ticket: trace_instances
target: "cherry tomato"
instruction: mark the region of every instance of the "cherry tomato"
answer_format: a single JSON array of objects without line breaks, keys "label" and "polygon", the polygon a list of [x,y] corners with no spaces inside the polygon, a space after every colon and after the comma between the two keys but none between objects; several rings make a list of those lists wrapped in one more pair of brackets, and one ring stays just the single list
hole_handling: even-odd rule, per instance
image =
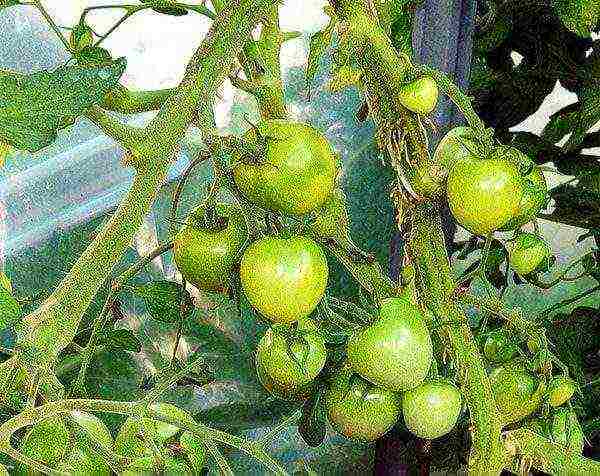
[{"label": "cherry tomato", "polygon": [[398,98],[401,104],[412,112],[423,115],[429,114],[436,106],[439,94],[439,90],[436,82],[431,77],[422,77],[405,85],[400,89]]},{"label": "cherry tomato", "polygon": [[505,425],[511,423],[518,421],[533,413],[540,406],[544,392],[544,386],[539,384],[536,378],[521,366],[517,365],[507,365],[493,369],[489,376],[490,382],[496,403]]},{"label": "cherry tomato", "polygon": [[520,275],[524,276],[531,273],[537,269],[550,254],[550,250],[545,241],[536,235],[529,233],[520,233],[509,248],[509,262],[512,268]]},{"label": "cherry tomato", "polygon": [[450,383],[442,381],[434,381],[424,383],[404,393],[402,401],[402,408],[405,422],[408,429],[420,438],[433,439],[443,436],[454,428],[461,410],[461,395],[457,388]]},{"label": "cherry tomato", "polygon": [[248,232],[246,223],[241,210],[237,207],[227,204],[218,204],[215,208],[215,228],[210,228],[204,221],[205,210],[200,208],[193,212],[174,240],[174,260],[183,277],[199,289],[214,290],[221,290],[227,287],[229,275],[242,248],[247,240]]},{"label": "cherry tomato", "polygon": [[345,367],[336,375],[326,395],[326,404],[329,420],[335,430],[348,438],[360,441],[374,441],[390,430],[399,419],[401,412],[401,396],[394,392],[372,385],[353,372],[351,368]]},{"label": "cherry tomato", "polygon": [[[309,125],[281,120],[271,120],[260,123],[257,127],[266,140],[266,152],[264,157],[259,157],[256,164],[244,163],[239,159],[235,159],[233,171],[236,185],[247,198],[261,207],[291,215],[303,215],[321,207],[334,188],[335,178],[337,174],[337,160],[326,138],[318,131]],[[253,130],[244,137],[249,141],[256,141],[256,135]]]},{"label": "cherry tomato", "polygon": [[575,392],[577,385],[573,379],[563,376],[555,376],[549,381],[547,396],[549,404],[554,407],[559,407],[571,399]]},{"label": "cherry tomato", "polygon": [[418,307],[409,300],[408,295],[401,298],[388,298],[382,302],[378,319],[368,327],[357,332],[349,339],[347,346],[348,361],[357,373],[372,383],[390,390],[405,391],[420,385],[426,377],[431,364],[433,352],[431,338],[423,316]]},{"label": "cherry tomato", "polygon": [[328,279],[328,267],[326,258],[321,248],[312,239],[301,236],[293,236],[288,238],[268,236],[253,243],[247,248],[242,258],[240,268],[241,283],[248,300],[263,316],[277,323],[289,324],[307,316],[314,310],[324,293]]},{"label": "cherry tomato", "polygon": [[507,159],[466,159],[458,162],[451,169],[448,177],[447,192],[451,211],[458,222],[469,231],[477,235],[485,236],[501,228],[519,212],[522,193],[522,178],[516,165]]},{"label": "cherry tomato", "polygon": [[319,335],[313,322],[307,319],[298,322],[297,329],[293,330],[285,326],[274,326],[269,329],[258,344],[256,356],[256,365],[259,379],[268,391],[283,399],[295,399],[304,397],[312,382],[323,368],[326,360],[326,350],[323,338]]},{"label": "cherry tomato", "polygon": [[485,357],[492,363],[499,363],[506,362],[514,358],[518,353],[518,346],[513,341],[511,332],[504,328],[499,328],[489,333],[485,341],[484,347],[483,349]]}]

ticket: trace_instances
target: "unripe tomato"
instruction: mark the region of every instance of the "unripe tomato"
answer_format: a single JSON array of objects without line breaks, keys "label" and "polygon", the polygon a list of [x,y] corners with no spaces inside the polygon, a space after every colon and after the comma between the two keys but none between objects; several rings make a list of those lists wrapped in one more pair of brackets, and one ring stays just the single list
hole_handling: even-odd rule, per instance
[{"label": "unripe tomato", "polygon": [[387,389],[398,391],[406,391],[421,384],[429,371],[433,355],[431,337],[420,309],[405,296],[401,298],[388,298],[382,302],[378,319],[368,327],[357,332],[348,340],[347,349],[348,361],[355,371],[372,383]]},{"label": "unripe tomato", "polygon": [[553,442],[567,448],[570,451],[579,455],[583,452],[584,442],[584,434],[577,417],[574,411],[566,408],[561,408],[557,410],[552,419],[551,426],[551,438]]},{"label": "unripe tomato", "polygon": [[[235,183],[241,192],[250,200],[263,208],[281,212],[290,215],[303,215],[321,207],[333,189],[337,172],[337,160],[327,139],[318,131],[309,125],[281,120],[269,120],[258,124],[258,130],[266,139],[266,152],[264,157],[259,157],[256,164],[244,163],[239,159],[235,159],[233,171]],[[245,137],[248,141],[256,141],[255,131],[249,131]]]},{"label": "unripe tomato", "polygon": [[522,367],[517,365],[504,365],[506,366],[496,368],[490,373],[489,377],[496,404],[502,416],[502,420],[505,425],[516,422],[533,413],[539,406],[542,400],[543,392],[541,392],[537,379]]},{"label": "unripe tomato", "polygon": [[535,219],[546,204],[548,194],[547,183],[545,178],[540,168],[536,164],[529,174],[525,178],[523,184],[523,192],[517,215],[507,222],[504,226],[499,229],[502,231],[508,231],[516,229],[527,223]]},{"label": "unripe tomato", "polygon": [[469,127],[464,126],[460,126],[452,129],[442,138],[435,150],[433,158],[434,162],[450,170],[454,164],[465,159],[476,159],[480,158],[475,153],[478,149],[478,145],[475,131]]},{"label": "unripe tomato", "polygon": [[426,382],[415,388],[410,390],[403,394],[402,407],[405,422],[408,429],[417,436],[421,438],[432,439],[438,438],[450,432],[455,425],[461,410],[461,395],[457,388],[450,383],[442,381]]},{"label": "unripe tomato", "polygon": [[513,342],[511,333],[506,328],[499,328],[489,333],[485,341],[483,352],[486,358],[493,363],[500,363],[509,361],[518,354],[518,346]]},{"label": "unripe tomato", "polygon": [[242,211],[238,207],[228,204],[218,204],[215,208],[216,221],[223,221],[223,225],[212,229],[203,223],[204,209],[200,208],[192,213],[183,227],[175,237],[173,250],[175,263],[184,278],[198,288],[208,290],[221,290],[227,287],[229,274],[233,267],[238,254],[246,242],[248,234],[247,226]]},{"label": "unripe tomato", "polygon": [[[151,419],[152,418],[138,418],[130,417],[122,425],[115,439],[114,446],[114,450],[117,454],[128,457],[134,458],[146,456],[150,449],[146,447],[144,439],[139,437],[142,432],[153,441],[158,448],[161,448],[168,439],[174,436],[179,432],[179,428],[164,422]],[[156,403],[150,406],[153,410],[166,417],[176,418],[182,421],[189,421],[194,419],[188,413],[171,404],[163,403]]]},{"label": "unripe tomato", "polygon": [[283,399],[294,399],[304,397],[312,382],[324,367],[326,359],[326,351],[324,339],[317,333],[316,325],[311,321],[307,319],[299,321],[297,331],[291,333],[289,328],[281,326],[273,326],[267,331],[258,344],[256,355],[256,365],[259,379],[265,388],[276,396]]},{"label": "unripe tomato", "polygon": [[243,289],[250,303],[265,317],[277,323],[289,324],[307,316],[314,310],[324,293],[328,279],[328,267],[326,258],[320,246],[308,237],[294,236],[287,238],[269,236],[252,243],[246,250],[240,263],[240,276]]},{"label": "unripe tomato", "polygon": [[337,374],[326,394],[326,404],[329,420],[335,430],[348,438],[365,442],[374,441],[390,430],[399,419],[401,412],[401,396],[396,393],[371,384],[355,374],[350,368],[346,367]]},{"label": "unripe tomato", "polygon": [[[68,474],[109,476],[110,471],[101,454],[92,447],[86,438],[78,434],[72,434],[61,416],[52,416],[37,423],[30,428],[23,438],[20,449],[22,453],[51,468]],[[70,415],[93,438],[100,444],[108,448],[112,447],[112,438],[108,429],[103,422],[93,415],[73,410]]]},{"label": "unripe tomato", "polygon": [[559,407],[571,399],[575,392],[577,385],[573,379],[563,376],[555,376],[549,381],[547,396],[549,404],[554,407]]},{"label": "unripe tomato", "polygon": [[452,212],[457,221],[465,228],[476,235],[485,236],[501,228],[519,212],[522,193],[522,178],[516,165],[508,160],[504,159],[486,159],[480,160],[466,159],[458,162],[451,169],[448,178],[447,190],[449,203]]},{"label": "unripe tomato", "polygon": [[431,77],[422,77],[403,86],[399,92],[399,100],[402,105],[411,111],[423,115],[429,114],[436,106],[439,94],[439,90],[436,82]]},{"label": "unripe tomato", "polygon": [[509,262],[512,268],[520,275],[524,276],[531,273],[537,269],[550,254],[550,250],[545,241],[536,235],[529,233],[521,233],[515,240],[509,250]]}]

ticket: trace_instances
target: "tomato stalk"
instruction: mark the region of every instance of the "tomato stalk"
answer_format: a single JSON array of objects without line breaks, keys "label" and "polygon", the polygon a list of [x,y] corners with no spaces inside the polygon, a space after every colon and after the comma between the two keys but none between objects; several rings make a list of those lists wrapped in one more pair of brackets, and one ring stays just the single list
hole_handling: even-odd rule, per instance
[{"label": "tomato stalk", "polygon": [[33,368],[45,368],[54,363],[60,351],[72,341],[83,314],[104,282],[107,275],[124,253],[154,201],[165,178],[180,141],[199,107],[198,115],[203,124],[207,124],[210,117],[208,113],[218,87],[226,76],[243,40],[247,37],[263,15],[274,5],[275,0],[240,0],[230,3],[220,16],[188,65],[184,78],[174,94],[168,98],[156,117],[143,130],[143,140],[135,141],[129,153],[137,173],[128,193],[110,220],[80,257],[71,270],[47,300],[34,312],[24,319],[17,345],[19,358]]},{"label": "tomato stalk", "polygon": [[[75,410],[87,412],[97,412],[117,414],[132,417],[146,417],[161,421],[190,432],[203,440],[208,440],[222,443],[245,453],[259,461],[272,473],[281,476],[288,474],[260,445],[246,439],[217,430],[192,420],[182,421],[155,411],[152,407],[146,407],[146,402],[122,402],[103,400],[79,399],[65,399],[36,407],[24,411],[0,425],[0,452],[8,454],[16,460],[35,468],[41,466],[15,450],[11,445],[10,438],[17,430],[34,424],[44,419],[58,415],[63,415]],[[64,474],[45,467],[42,471],[49,474]]]},{"label": "tomato stalk", "polygon": [[[468,404],[473,424],[473,446],[469,463],[469,469],[475,473],[500,473],[506,462],[506,455],[500,440],[502,426],[482,360],[463,313],[454,303],[455,282],[452,275],[443,237],[439,212],[435,204],[427,200],[419,200],[413,203],[412,230],[409,246],[409,251],[416,267],[419,298],[446,326],[445,331],[461,370],[463,392]],[[429,162],[426,136],[416,117],[408,113],[398,102],[399,92],[405,77],[412,67],[408,58],[396,52],[389,39],[377,24],[376,19],[361,0],[332,0],[331,3],[343,23],[342,30],[352,38],[364,75],[364,82],[371,113],[378,128],[380,146],[385,147],[392,139],[399,122],[408,148],[409,161],[393,163],[399,176],[410,175],[412,166]]]}]

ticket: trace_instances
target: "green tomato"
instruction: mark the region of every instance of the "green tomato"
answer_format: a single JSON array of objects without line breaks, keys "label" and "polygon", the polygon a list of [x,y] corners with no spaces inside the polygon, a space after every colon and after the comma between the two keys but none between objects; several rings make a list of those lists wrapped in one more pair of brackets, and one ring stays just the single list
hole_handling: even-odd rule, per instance
[{"label": "green tomato", "polygon": [[449,170],[459,161],[467,159],[477,159],[476,151],[478,151],[479,145],[477,140],[475,131],[469,127],[464,126],[460,126],[452,129],[445,135],[439,143],[434,153],[433,161]]},{"label": "green tomato", "polygon": [[469,231],[477,235],[485,236],[501,228],[518,213],[523,192],[522,179],[517,166],[509,160],[503,159],[484,159],[480,160],[467,159],[457,162],[452,168],[448,177],[447,192],[451,211],[458,222]]},{"label": "green tomato", "polygon": [[265,388],[276,396],[283,399],[293,399],[304,397],[312,382],[324,367],[326,359],[326,351],[324,339],[319,335],[313,322],[307,319],[299,321],[297,332],[291,333],[289,328],[282,326],[273,326],[267,331],[258,344],[256,355],[256,365],[259,379]]},{"label": "green tomato", "polygon": [[[122,425],[115,439],[114,446],[114,451],[120,455],[132,458],[146,456],[148,449],[144,440],[144,435],[152,440],[158,448],[161,448],[168,439],[173,437],[179,432],[179,428],[164,422],[146,418],[141,419],[139,418],[129,417]],[[150,406],[153,410],[166,417],[174,418],[184,421],[193,421],[191,415],[173,405],[165,403],[157,403]]]},{"label": "green tomato", "polygon": [[547,396],[549,404],[553,407],[559,407],[571,399],[575,392],[577,385],[573,379],[563,376],[555,376],[549,381]]},{"label": "green tomato", "polygon": [[269,236],[252,243],[246,250],[240,263],[240,276],[243,289],[250,303],[265,317],[276,323],[288,324],[308,316],[316,307],[325,292],[329,272],[326,258],[321,248],[312,239],[301,236],[295,236],[287,238]]},{"label": "green tomato", "polygon": [[423,77],[405,85],[400,89],[398,98],[401,104],[412,112],[423,115],[429,114],[436,106],[439,94],[439,90],[436,82],[431,77]]},{"label": "green tomato", "polygon": [[524,276],[529,274],[536,270],[550,254],[550,250],[545,241],[536,235],[529,233],[521,233],[514,241],[509,250],[509,262],[512,268],[520,275]]},{"label": "green tomato", "polygon": [[[265,155],[255,164],[245,163],[235,158],[233,172],[235,182],[240,191],[250,200],[263,208],[281,212],[290,215],[303,215],[321,207],[334,188],[335,178],[337,174],[337,160],[327,139],[318,131],[309,125],[281,120],[272,120],[259,123],[258,130],[267,139]],[[245,136],[249,142],[257,139],[253,130]]]},{"label": "green tomato", "polygon": [[350,368],[346,367],[337,374],[326,394],[326,406],[329,420],[335,430],[348,438],[365,442],[374,441],[390,430],[399,419],[401,412],[401,396],[394,392],[372,385],[353,372]]},{"label": "green tomato", "polygon": [[502,231],[508,231],[516,229],[534,220],[545,206],[548,194],[547,183],[545,178],[541,170],[538,166],[534,166],[531,172],[524,178],[523,185],[523,191],[517,215],[508,221],[504,226],[499,229]]},{"label": "green tomato", "polygon": [[584,442],[584,434],[577,417],[576,413],[572,410],[565,408],[561,408],[557,410],[552,419],[550,432],[552,441],[560,445],[565,447],[570,451],[579,455],[583,452]]},{"label": "green tomato", "polygon": [[196,436],[188,431],[184,431],[180,437],[180,444],[184,452],[187,459],[196,473],[200,473],[204,469],[206,458],[205,451],[205,447],[202,441]]},{"label": "green tomato", "polygon": [[407,427],[412,433],[421,438],[432,439],[438,438],[450,432],[455,425],[461,410],[461,396],[459,390],[452,384],[442,381],[425,382],[419,386],[404,393],[402,401],[402,408],[405,422]]},{"label": "green tomato", "polygon": [[544,385],[540,385],[535,377],[519,365],[506,365],[492,370],[489,377],[496,404],[502,416],[502,420],[505,425],[516,422],[526,417],[534,412],[541,404],[544,392]]},{"label": "green tomato", "polygon": [[120,474],[124,476],[136,476],[145,475],[150,476],[158,474],[166,476],[174,476],[188,474],[193,474],[188,466],[185,462],[170,456],[163,456],[162,461],[162,466],[158,467],[156,458],[150,455],[134,459],[124,472]]},{"label": "green tomato", "polygon": [[388,298],[382,302],[378,319],[368,327],[357,332],[349,339],[347,346],[348,361],[357,373],[372,383],[387,389],[398,391],[406,391],[421,384],[429,371],[433,355],[431,337],[420,309],[408,299],[408,295],[401,298]]},{"label": "green tomato", "polygon": [[248,234],[247,226],[242,211],[238,207],[227,204],[218,204],[215,208],[216,221],[223,221],[223,225],[214,230],[203,225],[204,208],[199,208],[188,218],[187,222],[178,233],[174,240],[174,260],[183,277],[199,289],[214,290],[221,290],[227,287],[229,274],[234,266],[239,253],[247,240]]},{"label": "green tomato", "polygon": [[512,335],[506,328],[499,328],[489,333],[485,341],[483,351],[487,360],[493,363],[500,363],[509,361],[518,354],[518,347],[512,340]]}]

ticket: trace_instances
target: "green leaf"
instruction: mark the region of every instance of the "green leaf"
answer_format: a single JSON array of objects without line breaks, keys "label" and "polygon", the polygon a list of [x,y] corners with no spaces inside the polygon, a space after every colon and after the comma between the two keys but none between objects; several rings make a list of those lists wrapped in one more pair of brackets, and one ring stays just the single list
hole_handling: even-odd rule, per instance
[{"label": "green leaf", "polygon": [[596,0],[552,0],[552,5],[556,13],[563,23],[566,28],[580,36],[585,37],[589,37],[596,28],[600,19],[600,3]]},{"label": "green leaf", "polygon": [[309,87],[316,75],[321,63],[321,61],[327,49],[331,44],[333,36],[333,32],[336,22],[336,21],[333,17],[327,26],[322,30],[315,33],[310,37],[309,46],[309,52],[306,73],[306,83]]},{"label": "green leaf", "polygon": [[19,0],[0,0],[0,10],[13,6],[19,5],[20,4]]},{"label": "green leaf", "polygon": [[277,423],[283,416],[288,414],[295,408],[297,404],[271,398],[263,400],[250,399],[243,401],[218,405],[202,411],[197,415],[198,419],[213,427],[223,430],[230,431],[242,431],[255,428],[271,426]]},{"label": "green leaf", "polygon": [[141,351],[142,345],[140,341],[130,329],[112,329],[103,336],[102,342],[114,349],[119,349],[131,352],[137,353]]},{"label": "green leaf", "polygon": [[106,64],[112,61],[112,57],[109,51],[103,48],[95,46],[88,46],[81,49],[76,55],[77,62],[82,65],[91,66],[98,66]]},{"label": "green leaf", "polygon": [[305,403],[302,410],[302,415],[299,421],[298,431],[302,438],[309,446],[316,447],[320,446],[325,439],[327,427],[327,420],[325,404],[325,392],[326,390],[324,386],[320,386],[310,398]]},{"label": "green leaf", "polygon": [[577,116],[577,120],[571,136],[565,145],[565,150],[575,150],[579,148],[586,134],[600,119],[600,84],[594,84],[584,89],[578,96],[581,106]]},{"label": "green leaf", "polygon": [[179,322],[181,318],[180,313],[181,302],[184,297],[186,301],[185,308],[189,311],[192,307],[191,300],[186,290],[184,290],[180,284],[170,281],[155,281],[133,287],[134,292],[143,298],[147,311],[153,319],[164,323],[171,324]]},{"label": "green leaf", "polygon": [[600,202],[598,194],[586,189],[580,185],[564,184],[552,190],[551,195],[555,202],[555,207],[552,213],[548,215],[541,215],[541,218],[545,218],[556,222],[587,229],[591,229],[600,228]]},{"label": "green leaf", "polygon": [[22,318],[22,310],[20,305],[8,290],[2,286],[0,286],[0,333],[16,324]]},{"label": "green leaf", "polygon": [[188,14],[188,12],[185,8],[173,5],[173,0],[141,0],[142,3],[146,4],[153,5],[152,10],[158,13],[173,16],[183,16]]},{"label": "green leaf", "polygon": [[126,63],[123,58],[108,64],[90,67],[74,66],[64,66],[52,71],[42,71],[28,75],[10,74],[0,77],[0,141],[9,143],[19,149],[35,152],[49,145],[55,140],[57,131],[70,124],[91,106],[101,102],[106,94],[117,82],[123,73]]}]

